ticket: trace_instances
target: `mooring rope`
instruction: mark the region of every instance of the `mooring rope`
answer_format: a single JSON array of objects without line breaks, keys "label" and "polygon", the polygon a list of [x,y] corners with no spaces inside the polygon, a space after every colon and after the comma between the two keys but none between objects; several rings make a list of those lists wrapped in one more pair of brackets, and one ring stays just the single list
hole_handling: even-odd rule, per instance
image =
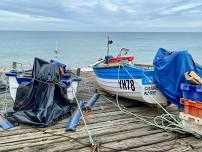
[{"label": "mooring rope", "polygon": [[[188,133],[192,134],[197,137],[199,137],[200,136],[189,127],[188,126],[184,126],[181,121],[178,121],[178,120],[173,117],[175,117],[174,115],[169,113],[166,109],[162,107],[160,103],[154,98],[150,95],[155,102],[156,102],[158,106],[163,109],[166,114],[161,114],[163,115],[154,117],[153,122],[146,119],[140,115],[138,115],[129,111],[127,111],[125,107],[123,108],[120,106],[118,96],[119,96],[119,92],[117,88],[116,97],[116,104],[120,111],[121,111],[126,114],[132,115],[139,119],[147,124],[163,129],[167,131],[174,131],[182,133]],[[119,65],[118,70],[118,82],[120,79],[120,67],[122,66],[133,80],[137,83],[134,78],[123,65]],[[106,97],[105,97],[107,100],[112,102],[113,104],[113,101],[112,101]],[[161,122],[161,124],[159,124],[158,120],[162,121]],[[169,118],[173,118],[171,119],[175,121],[174,122],[169,119]],[[143,87],[141,86],[140,86],[141,88]],[[167,125],[164,124],[167,123]]]},{"label": "mooring rope", "polygon": [[[161,109],[162,108],[164,112],[165,112],[170,115],[172,119],[177,122],[178,122],[173,116],[169,114],[169,112],[156,100],[152,95],[148,94],[153,100],[154,101],[158,104],[158,107],[159,105]],[[132,76],[124,66],[125,65],[122,65],[123,69],[128,73],[131,78],[135,81],[134,77]],[[148,80],[151,85],[150,80],[144,73],[144,75]],[[141,88],[143,87],[137,83]],[[120,70],[120,67],[119,68]]]},{"label": "mooring rope", "polygon": [[7,93],[9,92],[8,88],[10,87],[6,86],[6,88],[5,93],[4,91],[2,95],[3,95],[2,103],[3,107],[2,111],[3,109],[3,113],[7,113],[6,112],[8,108],[8,102],[7,95],[8,97]]},{"label": "mooring rope", "polygon": [[88,130],[88,126],[85,119],[82,109],[80,107],[79,102],[77,98],[75,89],[72,87],[73,92],[72,92],[74,97],[76,101],[80,112],[82,117],[83,123],[84,121],[84,126],[86,130],[89,137],[89,141],[92,145],[93,141],[93,138],[91,133],[89,129]]}]

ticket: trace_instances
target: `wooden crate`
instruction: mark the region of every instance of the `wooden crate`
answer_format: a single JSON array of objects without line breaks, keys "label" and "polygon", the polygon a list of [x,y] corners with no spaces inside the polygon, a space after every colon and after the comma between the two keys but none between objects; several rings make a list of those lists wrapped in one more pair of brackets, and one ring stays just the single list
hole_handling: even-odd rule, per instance
[{"label": "wooden crate", "polygon": [[186,114],[182,112],[180,112],[179,117],[181,120],[184,126],[189,128],[199,134],[202,135],[202,119],[198,117],[193,116],[188,114]]}]

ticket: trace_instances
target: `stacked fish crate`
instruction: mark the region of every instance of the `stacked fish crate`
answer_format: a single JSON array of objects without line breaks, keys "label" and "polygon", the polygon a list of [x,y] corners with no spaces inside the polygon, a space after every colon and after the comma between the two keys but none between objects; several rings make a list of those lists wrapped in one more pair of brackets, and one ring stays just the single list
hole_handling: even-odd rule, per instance
[{"label": "stacked fish crate", "polygon": [[179,116],[182,121],[183,124],[199,134],[202,135],[202,85],[185,84],[181,84],[181,88],[183,96],[184,97],[180,99],[181,104],[185,105],[182,113],[181,111]]}]

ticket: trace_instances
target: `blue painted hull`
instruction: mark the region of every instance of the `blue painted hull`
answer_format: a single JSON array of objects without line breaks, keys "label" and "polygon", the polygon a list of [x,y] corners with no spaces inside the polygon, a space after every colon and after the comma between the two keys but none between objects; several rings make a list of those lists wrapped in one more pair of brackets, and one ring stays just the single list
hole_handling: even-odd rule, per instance
[{"label": "blue painted hull", "polygon": [[93,69],[96,76],[96,80],[99,86],[106,91],[112,94],[117,94],[118,92],[118,95],[123,97],[140,101],[151,104],[156,104],[167,105],[167,102],[165,98],[161,93],[154,82],[153,77],[154,73],[153,69],[147,67],[147,68],[143,66],[135,66],[125,65],[124,67],[120,66],[114,66],[108,67],[111,65],[104,65],[99,63],[93,66]]},{"label": "blue painted hull", "polygon": [[[19,85],[20,84],[23,82],[28,82],[28,83],[32,81],[32,77],[19,77],[18,74],[24,73],[22,71],[16,72],[15,70],[11,70],[10,72],[5,73],[6,76],[11,77],[15,77]],[[33,70],[25,70],[27,71],[23,71],[26,72],[30,72]]]},{"label": "blue painted hull", "polygon": [[[11,71],[6,73],[6,77],[7,75],[9,79],[9,87],[11,96],[15,101],[18,86],[22,83],[26,84],[32,82],[33,78],[30,76],[31,77],[27,77],[19,76],[19,72],[20,74],[24,73],[22,72]],[[71,71],[66,71],[66,72],[63,76],[61,81],[60,82],[64,84],[67,88],[68,99],[73,100],[74,96],[72,93],[74,89],[75,91],[77,90],[78,82],[80,81],[79,77],[74,77],[76,76],[71,75]],[[25,71],[27,72],[31,72],[33,70],[27,70],[29,71]]]},{"label": "blue painted hull", "polygon": [[142,79],[142,84],[149,84],[154,83],[153,78],[154,71],[152,70],[145,70],[139,67],[128,66],[120,67],[98,67],[94,66],[93,69],[97,77],[105,79]]}]

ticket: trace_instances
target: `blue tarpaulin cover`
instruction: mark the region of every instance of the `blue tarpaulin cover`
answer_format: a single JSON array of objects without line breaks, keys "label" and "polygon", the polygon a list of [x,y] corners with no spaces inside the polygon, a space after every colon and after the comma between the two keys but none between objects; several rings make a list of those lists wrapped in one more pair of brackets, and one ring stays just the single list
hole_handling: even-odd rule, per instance
[{"label": "blue tarpaulin cover", "polygon": [[187,82],[184,75],[186,71],[187,72],[194,71],[200,75],[201,71],[201,70],[197,64],[195,64],[191,55],[188,51],[178,51],[170,52],[162,48],[160,48],[157,53],[153,61],[154,71],[154,79],[161,92],[162,92],[169,102],[170,102],[179,106],[179,107],[183,107],[183,106],[180,102],[180,98],[182,97],[182,93],[180,87],[181,83],[187,83]]}]

